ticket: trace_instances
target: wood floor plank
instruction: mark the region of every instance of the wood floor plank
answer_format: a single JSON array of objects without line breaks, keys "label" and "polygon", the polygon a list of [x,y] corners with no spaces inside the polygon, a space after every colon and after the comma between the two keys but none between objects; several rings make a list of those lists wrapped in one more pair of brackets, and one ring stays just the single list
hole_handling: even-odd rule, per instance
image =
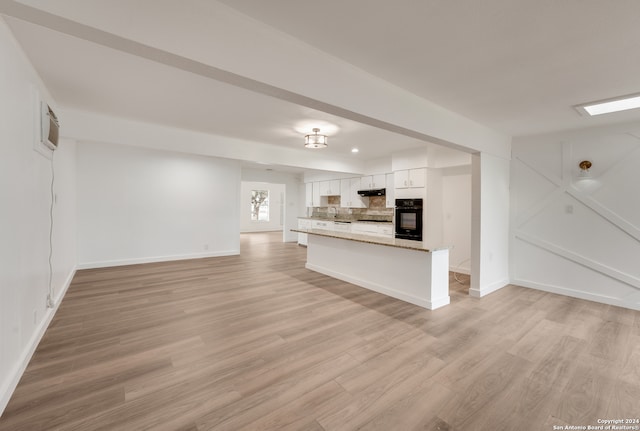
[{"label": "wood floor plank", "polygon": [[593,424],[597,418],[634,417],[640,409],[640,312],[509,285],[481,299],[468,296],[469,276],[450,276],[451,304],[433,312],[305,269],[306,248],[281,242],[280,232],[241,235],[241,255],[78,271],[67,293],[0,420],[0,431],[31,430],[87,431],[106,430],[202,431],[207,430],[282,430],[339,431],[360,429],[377,430],[549,430],[555,425]]},{"label": "wood floor plank", "polygon": [[297,399],[263,416],[239,429],[249,431],[263,431],[276,430],[283,431],[289,429],[308,429],[309,426],[315,427],[319,424],[313,420],[314,424],[309,424],[309,418],[307,412],[312,411],[317,415],[321,415],[328,411],[332,411],[344,405],[352,400],[352,396],[345,391],[342,387],[333,380],[328,382],[304,394]]},{"label": "wood floor plank", "polygon": [[203,416],[197,422],[198,428],[205,430],[226,430],[233,431],[249,424],[270,413],[281,406],[291,403],[309,391],[309,388],[323,385],[342,373],[356,365],[356,361],[346,354],[334,357],[319,364],[315,364],[310,368],[302,370],[297,373],[288,375],[279,381],[264,387],[259,391],[251,393],[232,405]]},{"label": "wood floor plank", "polygon": [[381,412],[403,399],[410,397],[432,384],[430,379],[443,365],[442,361],[429,355],[425,354],[416,356],[411,360],[407,360],[405,366],[381,377],[379,373],[376,374],[377,380],[367,386],[356,389],[352,389],[353,401],[347,404],[340,409],[329,414],[318,417],[318,421],[325,430],[356,429],[360,428]]},{"label": "wood floor plank", "polygon": [[469,383],[466,377],[476,369],[485,367],[484,363],[493,360],[495,356],[501,354],[512,344],[508,341],[496,336],[485,336],[482,343],[477,343],[462,350],[457,352],[451,359],[444,361],[448,364],[434,376],[434,380],[446,387],[453,390],[458,389],[462,392]]},{"label": "wood floor plank", "polygon": [[[494,428],[496,430],[510,430],[519,428],[524,424],[531,424],[531,428],[536,428],[532,425],[543,423],[548,416],[548,412],[559,402],[561,397],[557,388],[566,385],[569,379],[568,371],[578,355],[586,350],[587,345],[584,341],[568,336],[564,336],[553,345],[540,347],[547,350],[541,363],[533,364],[530,372],[515,377],[507,389],[499,394],[473,418],[473,427],[480,429]],[[508,412],[504,408],[505,404],[509,406]]]},{"label": "wood floor plank", "polygon": [[[614,368],[609,366],[607,361],[588,354],[583,354],[576,358],[576,363],[563,391],[564,396],[560,398],[552,413],[556,417],[560,418],[571,424],[596,424],[597,419],[603,417],[601,412],[606,413],[610,405],[618,371]],[[628,411],[627,415],[633,413]]]},{"label": "wood floor plank", "polygon": [[537,362],[543,359],[546,352],[544,348],[540,348],[541,345],[550,344],[555,344],[562,336],[563,325],[559,323],[545,319],[543,319],[513,345],[509,352],[510,353],[533,362]]},{"label": "wood floor plank", "polygon": [[484,418],[482,413],[498,402],[500,395],[514,387],[523,383],[524,377],[531,364],[526,360],[514,355],[505,352],[494,356],[491,361],[486,362],[460,381],[461,384],[456,396],[439,412],[438,416],[455,429],[467,430],[476,429],[496,429],[495,425],[504,420],[501,416],[488,424],[484,424]]},{"label": "wood floor plank", "polygon": [[377,413],[373,418],[358,429],[372,431],[403,430],[439,430],[443,431],[453,429],[437,416],[439,412],[453,396],[453,392],[437,383],[432,383],[403,397],[397,402]]}]

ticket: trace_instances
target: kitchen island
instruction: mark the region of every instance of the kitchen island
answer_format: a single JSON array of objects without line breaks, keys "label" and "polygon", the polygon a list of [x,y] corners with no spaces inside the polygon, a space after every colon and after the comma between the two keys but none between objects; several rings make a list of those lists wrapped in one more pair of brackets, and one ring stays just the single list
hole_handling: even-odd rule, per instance
[{"label": "kitchen island", "polygon": [[317,229],[294,229],[295,232],[308,234],[307,255],[306,268],[431,310],[449,304],[449,247],[428,248],[423,242]]}]

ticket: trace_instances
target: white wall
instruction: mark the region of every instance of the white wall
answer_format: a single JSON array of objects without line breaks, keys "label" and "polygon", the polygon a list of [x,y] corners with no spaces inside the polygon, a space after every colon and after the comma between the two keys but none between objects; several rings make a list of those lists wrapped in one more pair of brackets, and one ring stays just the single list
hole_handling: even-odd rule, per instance
[{"label": "white wall", "polygon": [[71,140],[61,139],[53,159],[55,176],[54,185],[54,207],[53,214],[54,226],[52,238],[54,249],[52,256],[53,273],[52,278],[53,291],[56,304],[60,302],[64,292],[71,282],[77,263],[77,205],[76,176],[77,162],[76,157],[77,143]]},{"label": "white wall", "polygon": [[452,245],[444,243],[443,228],[443,188],[442,173],[440,169],[427,169],[426,184],[426,193],[423,197],[424,201],[424,220],[423,233],[424,241],[432,247],[436,247],[444,245]]},{"label": "white wall", "polygon": [[[241,184],[240,207],[241,220],[240,221],[240,229],[242,233],[249,232],[279,231],[283,230],[284,220],[285,188],[284,184],[277,184],[262,182],[251,182],[243,181]],[[252,190],[267,190],[269,193],[269,221],[255,221],[251,219],[251,194]]]},{"label": "white wall", "polygon": [[259,182],[275,184],[284,184],[286,201],[284,207],[283,241],[288,242],[297,242],[297,234],[290,231],[292,229],[297,228],[298,216],[306,216],[305,197],[305,186],[301,175],[292,173],[256,169],[242,168],[242,181],[253,182]]},{"label": "white wall", "polygon": [[471,154],[445,147],[440,145],[430,144],[428,147],[428,167],[433,168],[440,168],[471,165]]},{"label": "white wall", "polygon": [[391,173],[392,171],[391,160],[392,162],[391,156],[374,159],[367,160],[365,163],[365,168],[364,175],[370,175]]},{"label": "white wall", "polygon": [[[2,139],[0,146],[0,279],[0,413],[3,411],[30,358],[53,315],[55,308],[46,307],[49,286],[49,252],[51,160],[32,149],[37,130],[35,94],[40,93],[48,103],[55,106],[34,70],[11,35],[4,21],[0,19],[0,98],[0,132]],[[54,210],[52,266],[53,270],[52,285],[55,304],[59,303],[75,272],[76,253],[75,212],[75,145],[62,140],[54,158],[56,204]],[[60,116],[63,129],[65,116]]]},{"label": "white wall", "polygon": [[[530,137],[516,141],[513,150],[511,185],[512,214],[511,247],[511,274],[513,283],[543,290],[640,310],[640,192],[636,169],[640,162],[640,124],[627,124],[563,133]],[[593,179],[586,181],[578,181],[579,162],[586,159],[594,163],[591,172]]]},{"label": "white wall", "polygon": [[77,150],[78,234],[78,263],[83,268],[235,254],[239,254],[239,221],[240,168],[237,162],[222,159],[117,145],[79,142]]},{"label": "white wall", "polygon": [[425,167],[429,166],[428,149],[426,146],[423,148],[419,148],[393,153],[391,163],[392,171],[394,171]]},{"label": "white wall", "polygon": [[471,239],[471,204],[472,200],[471,191],[471,165],[465,165],[443,168],[427,168],[427,185],[425,199],[425,215],[424,238],[426,242],[434,247],[444,245],[451,247],[449,253],[450,270],[470,275]]},{"label": "white wall", "polygon": [[470,296],[481,297],[503,287],[509,283],[509,174],[510,161],[484,153],[472,155],[472,220],[471,281]]},{"label": "white wall", "polygon": [[450,269],[460,273],[470,274],[471,242],[471,204],[472,200],[471,193],[471,165],[442,169],[443,225],[443,243],[453,246],[449,254]]},{"label": "white wall", "polygon": [[113,117],[86,111],[65,109],[65,135],[80,142],[106,142],[152,149],[230,159],[264,163],[281,166],[295,166],[306,169],[346,172],[363,172],[364,163],[356,158],[347,158],[327,153],[319,154],[315,152],[312,158],[307,148],[289,148],[278,145],[268,144],[172,127],[162,124],[154,124],[132,119]]}]

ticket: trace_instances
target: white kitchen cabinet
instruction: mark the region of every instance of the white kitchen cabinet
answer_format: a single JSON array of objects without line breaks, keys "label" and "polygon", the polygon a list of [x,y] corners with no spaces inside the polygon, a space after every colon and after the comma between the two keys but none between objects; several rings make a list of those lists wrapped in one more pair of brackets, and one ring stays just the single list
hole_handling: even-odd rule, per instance
[{"label": "white kitchen cabinet", "polygon": [[341,207],[346,208],[367,208],[369,198],[358,195],[358,190],[361,190],[361,178],[355,178],[345,179],[341,180]]},{"label": "white kitchen cabinet", "polygon": [[333,228],[333,230],[337,232],[341,232],[350,233],[351,231],[351,224],[350,222],[346,222],[334,221]]},{"label": "white kitchen cabinet", "polygon": [[378,232],[379,236],[381,236],[389,238],[394,238],[395,234],[393,225],[379,225],[378,228]]},{"label": "white kitchen cabinet", "polygon": [[360,178],[361,186],[360,184],[361,190],[368,190],[372,189],[371,185],[373,181],[372,176],[364,176]]},{"label": "white kitchen cabinet", "polygon": [[351,233],[383,237],[392,238],[394,237],[393,226],[389,224],[365,223],[359,223],[355,222],[351,224]]},{"label": "white kitchen cabinet", "polygon": [[386,179],[385,174],[377,174],[373,175],[361,177],[361,190],[368,190],[386,188]]},{"label": "white kitchen cabinet", "polygon": [[311,225],[312,229],[318,229],[334,231],[334,223],[333,221],[321,220],[311,220]]},{"label": "white kitchen cabinet", "polygon": [[[307,219],[298,219],[298,228],[302,230],[303,229],[307,230],[311,228],[312,222],[311,224],[311,220]],[[306,246],[308,241],[308,234],[304,233],[298,233],[298,244]]]},{"label": "white kitchen cabinet", "polygon": [[350,182],[350,192],[351,196],[350,207],[353,208],[368,208],[369,201],[369,197],[363,197],[358,194],[358,191],[361,190],[361,178],[352,178]]},{"label": "white kitchen cabinet", "polygon": [[385,190],[386,200],[386,208],[395,208],[395,191],[394,174],[390,173],[385,175],[385,184],[386,192]]},{"label": "white kitchen cabinet", "polygon": [[319,184],[320,196],[335,196],[340,195],[340,180],[329,180],[327,181],[321,181]]},{"label": "white kitchen cabinet", "polygon": [[395,188],[399,189],[406,188],[424,188],[426,185],[426,168],[416,168],[418,169],[400,170],[394,172],[394,182]]},{"label": "white kitchen cabinet", "polygon": [[320,181],[319,184],[320,195],[323,196],[329,196],[330,192],[330,181]]},{"label": "white kitchen cabinet", "polygon": [[330,183],[330,190],[329,190],[332,196],[339,196],[340,194],[340,180],[331,180]]},{"label": "white kitchen cabinet", "polygon": [[305,183],[305,206],[308,207],[313,207],[313,183],[309,182],[310,183]]},{"label": "white kitchen cabinet", "polygon": [[377,234],[377,228],[375,224],[371,223],[352,223],[351,230],[352,233],[359,234],[373,235]]},{"label": "white kitchen cabinet", "polygon": [[341,207],[346,208],[348,208],[351,200],[351,188],[350,183],[351,179],[346,178],[348,179],[342,179],[341,182]]},{"label": "white kitchen cabinet", "polygon": [[409,171],[407,170],[402,170],[398,171],[394,171],[394,188],[398,189],[403,188],[408,188],[409,186]]},{"label": "white kitchen cabinet", "polygon": [[322,206],[322,197],[320,193],[320,182],[313,182],[312,185],[312,207],[318,207]]}]

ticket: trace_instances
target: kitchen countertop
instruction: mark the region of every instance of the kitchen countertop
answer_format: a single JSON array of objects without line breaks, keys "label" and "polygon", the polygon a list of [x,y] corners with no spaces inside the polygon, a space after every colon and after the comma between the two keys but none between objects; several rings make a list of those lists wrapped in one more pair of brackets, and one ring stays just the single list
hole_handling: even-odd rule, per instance
[{"label": "kitchen countertop", "polygon": [[316,220],[325,221],[329,221],[345,223],[370,223],[378,225],[393,225],[393,221],[366,221],[354,219],[329,218],[319,217],[298,217],[298,219]]},{"label": "kitchen countertop", "polygon": [[[391,247],[407,249],[424,252],[429,252],[447,249],[450,249],[447,246],[429,247],[421,241],[414,241],[401,239],[381,237],[370,235],[341,232],[319,229],[291,229],[292,232],[302,233],[340,239],[379,245]],[[373,222],[379,224],[381,223]]]}]

